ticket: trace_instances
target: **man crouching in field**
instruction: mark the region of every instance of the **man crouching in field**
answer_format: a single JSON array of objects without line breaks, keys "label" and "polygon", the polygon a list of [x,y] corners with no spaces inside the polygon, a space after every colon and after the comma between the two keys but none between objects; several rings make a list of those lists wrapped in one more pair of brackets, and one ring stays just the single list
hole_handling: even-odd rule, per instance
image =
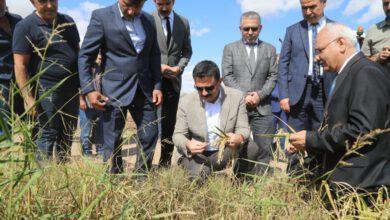
[{"label": "man crouching in field", "polygon": [[[250,130],[246,108],[242,93],[234,89],[221,86],[222,79],[217,65],[211,61],[202,61],[196,65],[193,71],[196,92],[187,95],[180,100],[177,115],[177,119],[173,136],[173,141],[182,157],[177,161],[188,173],[191,180],[198,178],[202,181],[213,171],[224,170],[237,151],[238,158],[246,158],[253,161],[257,155],[257,148],[253,141],[249,141]],[[254,166],[246,160],[239,159],[235,165],[235,171],[242,173],[254,170],[258,166]],[[218,152],[219,148],[226,142],[223,154],[219,159]],[[222,138],[218,135],[226,135],[226,138]]]}]

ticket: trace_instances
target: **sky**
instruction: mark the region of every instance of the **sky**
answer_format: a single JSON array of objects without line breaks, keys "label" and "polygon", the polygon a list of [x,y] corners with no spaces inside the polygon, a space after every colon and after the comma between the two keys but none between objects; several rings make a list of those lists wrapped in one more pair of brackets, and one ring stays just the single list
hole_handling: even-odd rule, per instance
[{"label": "sky", "polygon": [[[239,24],[240,16],[243,12],[251,10],[256,11],[261,15],[263,28],[260,35],[260,39],[274,45],[279,53],[281,46],[279,39],[283,40],[286,28],[291,25],[302,20],[299,0],[176,0],[174,10],[178,13],[188,18],[191,28],[191,35],[193,55],[190,62],[183,74],[183,80],[182,91],[188,92],[193,90],[192,69],[199,61],[206,60],[211,60],[215,62],[220,66],[222,58],[223,49],[226,44],[241,39],[241,34],[239,28]],[[382,0],[328,0],[325,14],[328,18],[342,23],[355,30],[358,26],[362,26],[366,30],[374,24],[384,19],[384,13],[382,7]],[[82,39],[89,23],[90,16],[92,11],[99,8],[114,4],[118,1],[112,0],[58,0],[60,12],[70,15],[75,21]],[[31,13],[34,9],[29,0],[6,0],[11,13],[18,13],[24,17]],[[152,12],[156,9],[153,0],[148,0],[145,4],[143,8],[145,12]]]}]

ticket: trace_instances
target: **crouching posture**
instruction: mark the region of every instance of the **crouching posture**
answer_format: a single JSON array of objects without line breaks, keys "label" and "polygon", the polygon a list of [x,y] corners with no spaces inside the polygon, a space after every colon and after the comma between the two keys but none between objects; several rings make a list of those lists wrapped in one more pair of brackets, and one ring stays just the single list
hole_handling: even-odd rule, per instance
[{"label": "crouching posture", "polygon": [[[180,99],[175,128],[173,136],[173,141],[178,151],[182,155],[178,162],[188,173],[191,179],[198,178],[203,179],[214,171],[223,170],[235,154],[239,158],[234,166],[234,170],[241,173],[246,172],[252,172],[255,166],[247,160],[254,160],[258,152],[257,148],[253,141],[249,141],[250,130],[246,108],[242,93],[238,90],[221,86],[222,78],[220,78],[220,72],[216,64],[210,61],[202,61],[196,65],[193,71],[193,76],[196,91]],[[222,157],[218,159],[218,149],[221,145],[220,134],[228,136],[225,139],[226,143]]]}]

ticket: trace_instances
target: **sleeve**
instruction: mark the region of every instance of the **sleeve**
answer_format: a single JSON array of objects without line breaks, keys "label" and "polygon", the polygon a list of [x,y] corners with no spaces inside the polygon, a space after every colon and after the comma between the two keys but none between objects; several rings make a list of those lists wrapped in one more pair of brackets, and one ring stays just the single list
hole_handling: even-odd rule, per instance
[{"label": "sleeve", "polygon": [[288,89],[288,81],[289,67],[291,56],[292,45],[291,38],[291,31],[287,28],[280,55],[279,64],[278,75],[279,95],[279,99],[289,98]]},{"label": "sleeve", "polygon": [[271,52],[272,55],[271,56],[269,68],[267,78],[261,90],[257,92],[261,100],[265,99],[265,98],[270,96],[275,86],[277,79],[278,75],[277,70],[277,59],[276,50],[273,46]]},{"label": "sleeve", "polygon": [[233,69],[233,54],[231,49],[229,45],[226,45],[224,48],[223,52],[222,65],[222,74],[224,78],[223,81],[226,86],[231,87],[236,89],[241,90],[241,89],[237,81],[234,76]]},{"label": "sleeve", "polygon": [[189,157],[191,157],[190,156],[187,151],[186,144],[189,139],[190,139],[189,135],[189,131],[188,120],[185,110],[186,109],[185,104],[185,102],[186,98],[184,97],[180,99],[176,118],[176,122],[174,132],[172,138],[174,144],[177,148],[178,152],[184,156]]},{"label": "sleeve", "polygon": [[186,22],[186,29],[183,46],[181,53],[182,53],[181,59],[179,61],[178,65],[182,71],[187,66],[189,62],[193,52],[192,53],[191,39],[190,26],[187,20]]},{"label": "sleeve", "polygon": [[92,67],[94,64],[104,38],[104,32],[102,23],[95,10],[92,14],[89,26],[88,26],[86,34],[81,48],[79,53],[78,64],[79,73],[81,88],[81,94],[85,95],[95,90],[92,82],[93,78]]},{"label": "sleeve", "polygon": [[389,95],[387,91],[388,92],[389,80],[383,80],[383,78],[378,76],[378,69],[368,67],[360,70],[359,74],[355,74],[351,89],[348,104],[350,107],[347,123],[337,125],[331,128],[327,127],[321,131],[308,132],[306,137],[308,150],[319,151],[339,152],[345,150],[345,143],[353,144],[360,135],[368,133],[379,128],[383,129],[388,118],[387,119],[388,106],[387,106]]},{"label": "sleeve", "polygon": [[242,95],[238,98],[240,99],[239,104],[239,106],[236,125],[235,128],[235,132],[236,134],[240,134],[245,138],[243,139],[248,140],[250,135],[250,129],[248,117],[246,107],[246,105],[244,101],[244,97]]},{"label": "sleeve", "polygon": [[28,28],[25,27],[22,23],[18,23],[15,28],[13,35],[13,43],[12,47],[13,49],[13,53],[20,54],[32,54],[34,50],[33,48],[33,44],[34,40],[31,35]]},{"label": "sleeve", "polygon": [[371,56],[375,54],[374,50],[372,55],[370,49],[368,42],[368,41],[372,40],[372,35],[371,37],[372,33],[372,28],[374,27],[372,27],[367,31],[366,36],[363,42],[363,44],[361,50],[365,56]]}]

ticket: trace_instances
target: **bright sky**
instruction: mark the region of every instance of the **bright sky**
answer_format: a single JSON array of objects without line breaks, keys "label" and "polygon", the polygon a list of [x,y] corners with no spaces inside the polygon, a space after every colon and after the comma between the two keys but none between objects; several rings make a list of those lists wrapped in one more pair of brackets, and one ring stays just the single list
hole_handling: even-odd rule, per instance
[{"label": "bright sky", "polygon": [[[281,45],[278,38],[283,39],[286,28],[302,19],[300,8],[299,0],[176,0],[174,7],[175,11],[189,19],[191,28],[193,53],[192,59],[183,76],[183,91],[187,92],[193,90],[193,84],[191,75],[193,67],[198,62],[205,59],[209,59],[214,61],[219,65],[221,64],[222,54],[224,45],[241,38],[239,30],[239,19],[242,12],[252,10],[259,12],[262,17],[263,30],[260,35],[260,39],[270,43],[276,47],[279,53]],[[327,7],[324,14],[331,19],[345,24],[355,30],[359,25],[364,27],[365,30],[375,23],[384,19],[384,13],[382,7],[382,0],[328,0]],[[95,9],[114,4],[116,0],[59,0],[59,11],[70,15],[75,20],[82,39],[83,38],[90,19],[91,12]],[[19,14],[24,17],[33,11],[33,7],[28,0],[6,0],[11,12]],[[153,0],[148,0],[145,4],[144,11],[151,12],[155,10]]]}]

